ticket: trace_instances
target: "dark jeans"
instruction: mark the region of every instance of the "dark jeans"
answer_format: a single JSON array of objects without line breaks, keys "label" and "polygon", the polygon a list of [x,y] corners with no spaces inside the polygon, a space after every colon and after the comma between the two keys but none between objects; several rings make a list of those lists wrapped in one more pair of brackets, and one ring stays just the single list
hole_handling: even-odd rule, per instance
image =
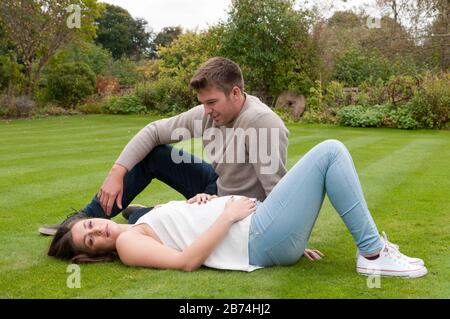
[{"label": "dark jeans", "polygon": [[[161,145],[156,147],[140,162],[133,167],[124,177],[124,185],[122,201],[122,206],[124,210],[151,182],[155,178],[163,182],[180,193],[187,199],[192,197],[199,193],[205,193],[213,195],[217,194],[217,188],[216,181],[218,176],[210,164],[197,158],[191,154],[175,148],[169,145]],[[122,212],[115,202],[109,217],[104,213],[96,194],[91,202],[83,209],[88,216],[99,218],[111,218]],[[173,162],[171,156],[172,150],[179,152],[178,154],[185,160],[178,164]],[[137,219],[134,213],[132,219],[130,215],[129,223],[134,223]],[[148,209],[139,210],[141,216],[152,208]]]}]

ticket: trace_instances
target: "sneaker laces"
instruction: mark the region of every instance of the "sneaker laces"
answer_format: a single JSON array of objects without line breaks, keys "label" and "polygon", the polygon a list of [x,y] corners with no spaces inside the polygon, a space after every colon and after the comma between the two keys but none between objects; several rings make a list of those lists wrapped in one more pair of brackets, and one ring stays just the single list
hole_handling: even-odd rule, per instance
[{"label": "sneaker laces", "polygon": [[389,241],[388,240],[387,235],[383,230],[382,233],[383,238],[385,241],[387,243],[393,248],[398,251],[399,251],[399,245],[393,243]]},{"label": "sneaker laces", "polygon": [[383,230],[382,235],[385,245],[386,246],[382,249],[391,257],[394,257],[395,260],[401,260],[407,263],[408,263],[408,257],[403,254],[399,251],[399,246],[388,241],[388,239],[386,234]]}]

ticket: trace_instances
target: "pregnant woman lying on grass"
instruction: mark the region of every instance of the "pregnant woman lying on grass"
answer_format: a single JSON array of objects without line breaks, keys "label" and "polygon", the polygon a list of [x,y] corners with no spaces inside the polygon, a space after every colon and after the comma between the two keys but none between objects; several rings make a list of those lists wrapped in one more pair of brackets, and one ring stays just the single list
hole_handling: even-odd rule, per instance
[{"label": "pregnant woman lying on grass", "polygon": [[393,276],[412,278],[423,276],[428,272],[421,259],[408,257],[401,253],[398,246],[388,241],[386,235],[380,236],[366,203],[351,155],[341,141],[327,140],[314,147],[285,175],[262,203],[245,197],[235,196],[218,197],[201,194],[187,201],[173,201],[155,208],[149,213],[142,216],[134,225],[118,224],[110,220],[96,218],[75,220],[68,225],[59,229],[52,242],[48,254],[55,257],[76,262],[87,262],[111,260],[117,255],[125,265],[165,269],[176,269],[192,271],[204,266],[220,269],[250,271],[263,267],[293,265],[304,255],[311,259],[320,259],[321,252],[305,249],[326,194],[350,232],[358,249],[356,264],[356,270],[359,274]]}]

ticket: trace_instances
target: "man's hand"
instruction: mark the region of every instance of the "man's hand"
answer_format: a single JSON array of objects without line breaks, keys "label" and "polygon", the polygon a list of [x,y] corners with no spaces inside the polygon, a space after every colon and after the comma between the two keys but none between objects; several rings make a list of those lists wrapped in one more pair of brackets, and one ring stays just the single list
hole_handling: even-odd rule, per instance
[{"label": "man's hand", "polygon": [[108,175],[105,179],[97,195],[102,208],[108,217],[111,213],[115,201],[120,210],[122,207],[123,185],[124,176],[127,172],[126,168],[120,165],[114,164]]},{"label": "man's hand", "polygon": [[194,203],[201,204],[211,200],[218,197],[217,195],[211,195],[204,193],[200,193],[188,200],[187,199],[187,203],[191,204]]},{"label": "man's hand", "polygon": [[323,253],[318,250],[314,249],[305,249],[304,252],[304,256],[306,256],[309,260],[314,261],[322,259],[322,258],[324,255]]}]

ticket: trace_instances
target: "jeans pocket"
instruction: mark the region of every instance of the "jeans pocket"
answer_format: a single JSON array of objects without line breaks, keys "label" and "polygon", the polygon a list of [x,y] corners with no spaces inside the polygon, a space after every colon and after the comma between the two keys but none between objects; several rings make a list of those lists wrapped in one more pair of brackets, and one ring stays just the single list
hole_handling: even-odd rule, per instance
[{"label": "jeans pocket", "polygon": [[267,254],[268,254],[275,265],[291,265],[297,262],[303,254],[307,244],[307,239],[300,234],[296,233],[291,233],[286,237],[282,240],[267,250]]}]

